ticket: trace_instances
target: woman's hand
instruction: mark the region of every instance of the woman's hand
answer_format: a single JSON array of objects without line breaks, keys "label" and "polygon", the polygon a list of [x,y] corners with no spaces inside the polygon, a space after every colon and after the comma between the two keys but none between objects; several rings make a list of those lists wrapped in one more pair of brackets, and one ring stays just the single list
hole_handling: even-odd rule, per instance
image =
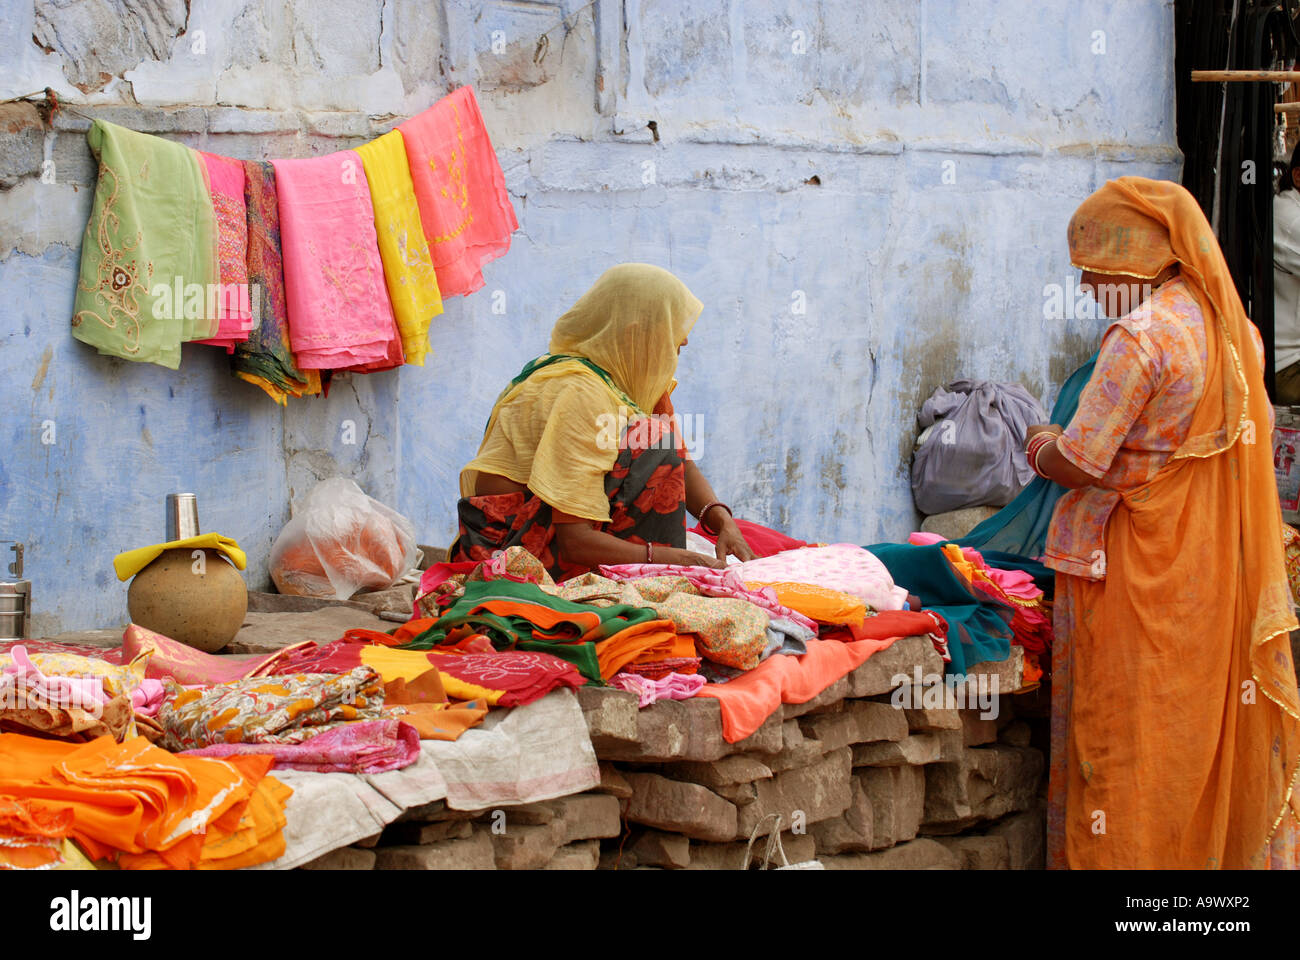
[{"label": "woman's hand", "polygon": [[1026,443],[1039,433],[1048,432],[1058,436],[1064,433],[1064,428],[1059,425],[1052,424],[1044,425],[1030,425],[1027,429],[1026,438]]},{"label": "woman's hand", "polygon": [[660,563],[684,566],[697,566],[715,569],[725,569],[726,565],[725,560],[709,556],[684,549],[659,546],[654,549],[654,558],[656,563]]},{"label": "woman's hand", "polygon": [[[716,543],[716,555],[719,560],[725,562],[728,555],[735,555],[740,561],[746,561],[754,559],[755,555],[747,543],[737,524],[728,513],[725,520],[722,524]],[[715,513],[725,513],[725,511],[715,511]]]}]

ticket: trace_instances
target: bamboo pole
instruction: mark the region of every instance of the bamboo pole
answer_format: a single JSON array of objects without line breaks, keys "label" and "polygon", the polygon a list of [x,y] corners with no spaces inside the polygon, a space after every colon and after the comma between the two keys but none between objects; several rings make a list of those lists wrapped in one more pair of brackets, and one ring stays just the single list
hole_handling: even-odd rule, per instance
[{"label": "bamboo pole", "polygon": [[1274,112],[1278,114],[1300,114],[1300,102],[1288,102],[1286,103],[1279,103],[1274,105]]},{"label": "bamboo pole", "polygon": [[1270,70],[1192,70],[1191,75],[1192,82],[1257,82],[1300,83],[1300,71]]}]

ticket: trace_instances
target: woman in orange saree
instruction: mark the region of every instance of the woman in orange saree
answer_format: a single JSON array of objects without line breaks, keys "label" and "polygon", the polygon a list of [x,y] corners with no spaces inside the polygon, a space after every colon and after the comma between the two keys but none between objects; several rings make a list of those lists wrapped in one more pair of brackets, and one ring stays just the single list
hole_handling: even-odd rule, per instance
[{"label": "woman in orange saree", "polygon": [[1211,228],[1192,196],[1175,183],[1127,177],[1109,182],[1080,205],[1068,227],[1072,262],[1115,321],[1105,333],[1096,367],[1070,425],[1031,429],[1031,449],[1041,474],[1072,489],[1055,506],[1044,562],[1057,571],[1048,846],[1049,866],[1059,868],[1300,868],[1300,705],[1288,634],[1295,627],[1282,554],[1281,518],[1268,440],[1273,412],[1262,383],[1262,341],[1247,318]]}]

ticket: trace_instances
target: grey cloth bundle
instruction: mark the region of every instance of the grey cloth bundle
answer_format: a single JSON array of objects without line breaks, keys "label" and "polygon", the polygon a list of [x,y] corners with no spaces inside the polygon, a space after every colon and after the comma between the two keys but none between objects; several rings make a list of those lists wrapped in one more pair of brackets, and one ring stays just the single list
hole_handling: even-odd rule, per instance
[{"label": "grey cloth bundle", "polygon": [[1048,414],[1021,384],[960,379],[934,391],[917,416],[923,430],[913,457],[911,485],[915,503],[921,514],[930,515],[978,505],[1002,506],[1010,502],[1035,475],[1024,457],[1025,436],[1029,425],[1048,423]]}]

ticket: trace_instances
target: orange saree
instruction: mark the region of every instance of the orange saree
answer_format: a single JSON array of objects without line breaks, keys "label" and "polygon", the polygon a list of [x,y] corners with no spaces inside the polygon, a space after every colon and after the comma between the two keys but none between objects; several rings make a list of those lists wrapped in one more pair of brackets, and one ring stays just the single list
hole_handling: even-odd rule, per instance
[{"label": "orange saree", "polygon": [[[1108,331],[1107,344],[1148,364],[1144,397],[1109,446],[1101,437],[1111,416],[1087,413],[1089,391],[1118,409],[1131,402],[1124,387],[1095,374],[1058,449],[1098,481],[1061,499],[1053,518],[1045,561],[1058,571],[1053,669],[1053,754],[1049,819],[1049,866],[1077,868],[1298,868],[1300,705],[1287,633],[1295,628],[1282,556],[1281,518],[1267,437],[1272,417],[1251,327],[1210,227],[1191,195],[1176,184],[1130,177],[1109,182],[1079,208],[1069,226],[1072,261],[1083,270],[1152,278],[1177,262],[1182,279],[1167,285],[1195,298],[1195,325],[1164,288]],[[1199,396],[1186,396],[1181,416],[1170,399],[1182,380],[1170,358],[1181,341],[1186,369],[1199,368]],[[1197,324],[1203,325],[1203,361],[1188,344]],[[1159,441],[1176,434],[1178,442],[1163,450]],[[1110,463],[1088,454],[1102,448]]]}]

